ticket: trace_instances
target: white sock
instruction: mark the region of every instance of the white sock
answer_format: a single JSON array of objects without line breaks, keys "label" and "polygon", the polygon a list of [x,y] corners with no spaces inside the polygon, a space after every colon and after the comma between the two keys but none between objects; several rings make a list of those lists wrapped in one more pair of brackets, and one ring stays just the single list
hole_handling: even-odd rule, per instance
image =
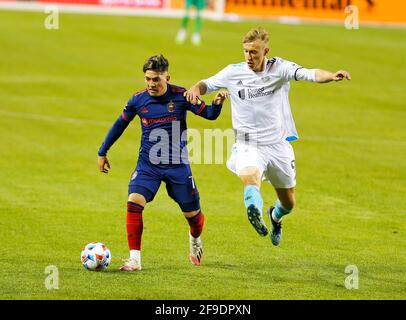
[{"label": "white sock", "polygon": [[190,233],[189,231],[189,235],[190,239],[191,240],[195,242],[201,241],[200,240],[200,236],[196,238],[193,237]]},{"label": "white sock", "polygon": [[139,250],[130,250],[130,259],[135,259],[141,263],[141,251]]}]

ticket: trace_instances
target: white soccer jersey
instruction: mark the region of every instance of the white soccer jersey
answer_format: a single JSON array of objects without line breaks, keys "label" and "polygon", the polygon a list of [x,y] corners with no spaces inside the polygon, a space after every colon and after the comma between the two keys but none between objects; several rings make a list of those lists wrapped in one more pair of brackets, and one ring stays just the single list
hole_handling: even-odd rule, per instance
[{"label": "white soccer jersey", "polygon": [[237,140],[246,139],[253,141],[259,145],[266,145],[278,143],[285,139],[289,141],[299,139],[291,111],[288,97],[290,86],[289,80],[298,80],[315,81],[315,69],[306,69],[292,62],[276,57],[269,60],[266,58],[264,71],[260,72],[255,72],[250,69],[246,62],[229,65],[215,75],[202,81],[207,85],[208,93],[224,88],[228,89],[230,93],[232,113],[232,123],[237,135]]}]

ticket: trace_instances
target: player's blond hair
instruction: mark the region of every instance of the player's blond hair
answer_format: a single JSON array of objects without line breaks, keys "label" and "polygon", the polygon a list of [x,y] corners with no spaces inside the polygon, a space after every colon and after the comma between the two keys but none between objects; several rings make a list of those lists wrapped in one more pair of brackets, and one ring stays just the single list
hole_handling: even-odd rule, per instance
[{"label": "player's blond hair", "polygon": [[259,28],[254,28],[249,31],[244,37],[243,39],[243,43],[250,43],[258,40],[262,41],[268,48],[269,42],[269,35],[267,31],[263,28],[261,27],[257,27]]}]

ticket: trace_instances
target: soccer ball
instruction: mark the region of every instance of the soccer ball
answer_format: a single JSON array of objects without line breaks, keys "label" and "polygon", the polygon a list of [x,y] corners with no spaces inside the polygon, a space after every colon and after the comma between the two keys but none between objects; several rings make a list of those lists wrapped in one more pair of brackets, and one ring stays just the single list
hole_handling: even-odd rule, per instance
[{"label": "soccer ball", "polygon": [[110,251],[103,243],[99,242],[93,242],[88,244],[87,244],[81,253],[81,262],[84,267],[88,270],[95,271],[99,271],[104,269],[108,267],[111,261],[111,255]]}]

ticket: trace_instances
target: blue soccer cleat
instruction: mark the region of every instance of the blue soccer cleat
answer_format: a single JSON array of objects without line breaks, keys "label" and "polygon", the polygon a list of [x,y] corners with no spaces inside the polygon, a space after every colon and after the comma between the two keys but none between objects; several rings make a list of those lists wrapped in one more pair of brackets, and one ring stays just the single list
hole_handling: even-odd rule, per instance
[{"label": "blue soccer cleat", "polygon": [[247,209],[247,213],[249,221],[258,233],[258,234],[262,236],[266,236],[269,232],[263,220],[261,213],[255,205],[249,205]]},{"label": "blue soccer cleat", "polygon": [[273,245],[277,246],[280,244],[282,237],[282,221],[278,222],[275,221],[272,217],[272,213],[274,209],[274,207],[270,207],[267,211],[272,225],[272,230],[270,234],[270,237]]}]

